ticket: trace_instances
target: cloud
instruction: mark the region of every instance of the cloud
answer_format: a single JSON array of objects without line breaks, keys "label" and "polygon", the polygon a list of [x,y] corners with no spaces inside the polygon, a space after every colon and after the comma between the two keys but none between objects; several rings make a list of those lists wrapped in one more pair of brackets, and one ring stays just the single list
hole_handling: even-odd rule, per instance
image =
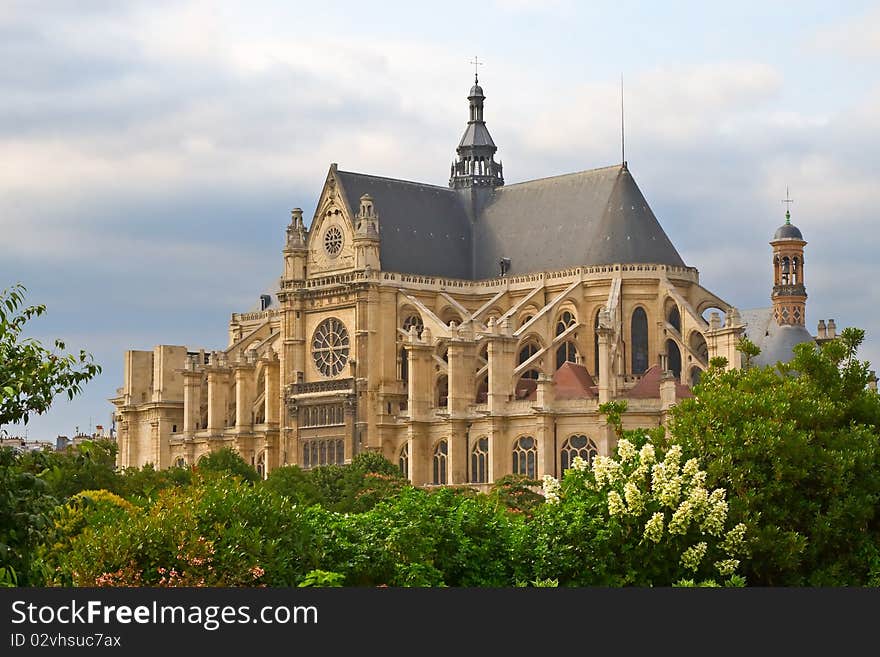
[{"label": "cloud", "polygon": [[[302,206],[308,215],[315,202],[330,161],[340,168],[443,184],[467,115],[468,60],[476,43],[499,61],[485,82],[487,121],[504,162],[508,183],[616,163],[620,158],[619,80],[609,66],[626,70],[627,160],[639,184],[668,234],[688,263],[700,269],[702,283],[730,303],[744,308],[769,305],[769,247],[766,243],[783,218],[780,200],[789,186],[796,201],[792,211],[810,244],[806,248],[809,321],[835,316],[839,326],[854,324],[869,329],[868,354],[879,360],[880,306],[873,291],[864,292],[876,260],[874,215],[880,161],[880,88],[861,87],[860,96],[841,94],[835,108],[812,102],[792,103],[785,90],[805,84],[785,60],[763,52],[699,52],[692,41],[679,44],[678,54],[646,61],[608,55],[610,63],[577,58],[593,51],[567,40],[557,43],[535,14],[565,12],[567,30],[577,32],[580,8],[570,3],[503,2],[487,5],[488,14],[503,13],[486,41],[471,39],[478,26],[425,38],[421,14],[407,15],[411,29],[388,29],[377,37],[381,15],[368,25],[322,7],[270,5],[261,13],[228,3],[5,3],[0,7],[0,281],[24,280],[36,301],[49,303],[44,335],[80,335],[108,366],[82,406],[95,415],[108,411],[105,400],[121,382],[122,353],[128,344],[149,349],[155,343],[222,345],[230,313],[252,307],[257,295],[273,285],[281,266],[281,241],[291,207]],[[828,49],[846,54],[873,52],[879,13],[820,32],[797,66],[807,69],[820,57],[824,66]],[[535,31],[528,36],[537,56],[559,47],[556,72],[525,64],[512,28],[530,20]],[[55,420],[44,418],[46,428],[74,417],[75,405]],[[673,48],[675,36],[659,25],[663,47]],[[647,43],[644,52],[671,54]],[[85,317],[96,331],[82,331]]]},{"label": "cloud", "polygon": [[874,9],[861,16],[857,16],[817,31],[807,41],[807,46],[821,52],[829,52],[854,57],[875,57],[880,55],[880,10]]}]

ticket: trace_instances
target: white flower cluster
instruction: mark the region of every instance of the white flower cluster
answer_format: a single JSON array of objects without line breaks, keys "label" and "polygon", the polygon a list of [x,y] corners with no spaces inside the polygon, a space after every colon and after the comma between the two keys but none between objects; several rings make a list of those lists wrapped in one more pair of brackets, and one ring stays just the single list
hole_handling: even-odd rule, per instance
[{"label": "white flower cluster", "polygon": [[571,469],[572,469],[578,472],[585,472],[590,469],[590,465],[587,460],[578,455],[573,458],[571,464]]},{"label": "white flower cluster", "polygon": [[713,563],[721,576],[729,576],[733,574],[740,563],[740,561],[736,559],[727,559]]},{"label": "white flower cluster", "polygon": [[[694,457],[682,463],[683,455],[680,445],[672,445],[660,461],[654,445],[646,444],[639,449],[629,440],[622,438],[617,444],[617,457],[596,456],[591,464],[579,457],[573,459],[570,471],[582,475],[593,474],[585,479],[592,490],[607,491],[607,507],[609,516],[621,522],[640,524],[646,516],[641,534],[643,543],[659,544],[665,537],[685,537],[695,534],[697,542],[684,550],[680,557],[681,564],[689,570],[698,571],[709,553],[709,537],[718,537],[721,543],[712,543],[722,549],[726,556],[712,563],[717,571],[725,578],[735,573],[741,562],[736,557],[741,553],[746,529],[742,523],[724,533],[729,511],[725,489],[706,490],[707,475]],[[544,494],[549,503],[559,502],[560,483],[552,477],[544,476]]]},{"label": "white flower cluster", "polygon": [[620,494],[616,491],[613,490],[608,493],[608,507],[609,515],[611,516],[626,515],[626,508]]},{"label": "white flower cluster", "polygon": [[613,486],[618,483],[620,476],[620,463],[609,457],[599,455],[594,458],[592,468],[596,485],[598,489],[602,489],[605,485]]},{"label": "white flower cluster", "polygon": [[624,438],[619,440],[617,448],[618,455],[620,459],[621,464],[625,465],[635,461],[638,453],[632,443],[628,440]]},{"label": "white flower cluster", "polygon": [[646,524],[643,536],[645,540],[649,540],[656,544],[662,539],[664,523],[664,514],[660,512],[655,512]]},{"label": "white flower cluster", "polygon": [[544,475],[542,481],[542,488],[546,503],[551,504],[557,504],[560,500],[560,495],[561,486],[559,481],[550,475]]},{"label": "white flower cluster", "polygon": [[701,529],[705,532],[718,537],[723,532],[728,513],[728,504],[725,498],[726,494],[725,490],[720,488],[714,490],[708,498],[707,505],[708,509],[702,522]]},{"label": "white flower cluster", "polygon": [[708,547],[705,542],[700,542],[695,545],[685,550],[681,557],[681,563],[684,567],[694,571],[698,570],[700,564],[705,556]]}]

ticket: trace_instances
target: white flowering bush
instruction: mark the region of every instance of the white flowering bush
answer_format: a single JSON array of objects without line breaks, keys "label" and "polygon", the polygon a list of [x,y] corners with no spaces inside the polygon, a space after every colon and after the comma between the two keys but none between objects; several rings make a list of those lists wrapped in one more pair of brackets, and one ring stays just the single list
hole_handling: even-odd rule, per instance
[{"label": "white flowering bush", "polygon": [[744,581],[738,576],[747,530],[743,524],[733,525],[728,519],[727,494],[723,488],[706,489],[706,475],[695,458],[684,461],[679,445],[665,446],[662,428],[653,432],[631,432],[620,438],[614,456],[597,456],[591,464],[577,457],[560,481],[546,475],[542,482],[546,502],[533,519],[533,579],[554,578],[563,586],[623,585],[664,586],[686,583],[741,585]]}]

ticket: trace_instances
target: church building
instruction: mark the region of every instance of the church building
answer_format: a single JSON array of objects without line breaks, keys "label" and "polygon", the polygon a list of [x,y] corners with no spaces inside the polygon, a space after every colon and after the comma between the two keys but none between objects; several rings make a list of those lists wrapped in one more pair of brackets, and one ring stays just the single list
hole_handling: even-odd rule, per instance
[{"label": "church building", "polygon": [[788,359],[794,344],[814,339],[805,328],[803,235],[787,220],[772,239],[773,308],[742,313],[700,285],[698,270],[684,262],[658,221],[625,163],[508,185],[484,116],[484,93],[476,78],[468,96],[468,120],[445,186],[350,172],[331,163],[315,212],[307,227],[301,209],[294,209],[284,237],[278,290],[262,297],[261,311],[232,314],[226,349],[212,351],[164,344],[150,351],[126,351],[124,384],[114,399],[119,467],[193,465],[205,454],[230,446],[265,476],[274,468],[294,464],[303,468],[346,463],[362,451],[376,451],[398,465],[414,485],[489,484],[510,473],[560,476],[576,455],[587,459],[613,451],[615,436],[598,406],[613,399],[627,401],[626,428],[660,426],[676,401],[689,395],[713,356],[724,356],[731,368],[743,366],[736,344],[745,334],[763,348],[766,362]]}]

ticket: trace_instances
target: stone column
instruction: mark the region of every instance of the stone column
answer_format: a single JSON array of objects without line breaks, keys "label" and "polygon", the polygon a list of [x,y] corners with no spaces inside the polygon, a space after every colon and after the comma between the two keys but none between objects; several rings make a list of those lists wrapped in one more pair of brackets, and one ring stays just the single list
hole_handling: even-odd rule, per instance
[{"label": "stone column", "polygon": [[248,432],[252,430],[251,413],[252,407],[255,397],[255,381],[254,377],[255,371],[255,365],[252,363],[238,363],[234,368],[234,373],[236,385],[236,410],[235,427],[238,432]]},{"label": "stone column", "polygon": [[[491,415],[502,412],[505,408],[510,397],[514,383],[512,379],[515,360],[515,339],[510,336],[510,330],[509,321],[505,320],[498,330],[487,337],[488,367],[488,409]],[[495,329],[494,323],[490,320],[488,327],[491,332]]]},{"label": "stone column", "polygon": [[204,373],[201,371],[196,371],[187,369],[181,372],[184,382],[184,411],[183,430],[187,437],[191,437],[196,430],[200,418],[201,402],[201,390]]},{"label": "stone column", "polygon": [[512,468],[512,459],[506,435],[506,423],[504,418],[491,418],[488,434],[489,460],[488,467],[488,479],[491,484],[510,472]]},{"label": "stone column", "polygon": [[448,448],[447,463],[447,484],[458,484],[467,483],[467,460],[468,458],[467,447],[468,420],[454,420],[449,423],[451,429],[447,444]]},{"label": "stone column", "polygon": [[599,357],[599,381],[598,385],[599,403],[605,403],[611,400],[612,396],[611,382],[612,378],[611,366],[612,364],[611,353],[611,339],[612,329],[600,327],[596,329],[598,335]]},{"label": "stone column", "polygon": [[265,382],[265,409],[266,423],[272,425],[278,425],[280,417],[281,396],[280,389],[280,363],[272,350],[272,357],[267,364],[264,380]]},{"label": "stone column", "polygon": [[421,340],[418,336],[415,327],[411,327],[409,339],[405,346],[407,350],[409,370],[408,395],[408,405],[409,415],[412,420],[423,421],[428,417],[433,403],[433,389],[432,352],[433,348],[430,329],[424,328]]},{"label": "stone column", "polygon": [[211,434],[221,434],[225,428],[229,389],[228,378],[228,370],[216,367],[207,368],[208,390],[208,429]]},{"label": "stone column", "polygon": [[449,383],[448,408],[451,417],[456,418],[467,414],[468,406],[474,403],[476,390],[474,376],[475,368],[475,345],[473,341],[472,331],[465,327],[457,331],[458,335],[449,342],[448,351],[448,379]]}]

